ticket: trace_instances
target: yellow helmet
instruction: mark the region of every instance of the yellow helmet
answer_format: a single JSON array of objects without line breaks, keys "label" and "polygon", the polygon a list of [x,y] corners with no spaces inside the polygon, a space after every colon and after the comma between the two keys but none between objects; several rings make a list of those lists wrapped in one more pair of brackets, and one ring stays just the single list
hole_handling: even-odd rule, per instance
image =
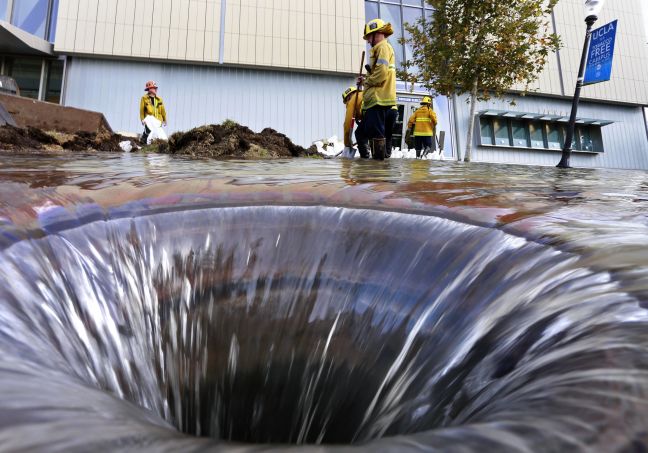
[{"label": "yellow helmet", "polygon": [[374,33],[384,33],[387,37],[393,34],[394,32],[392,25],[383,21],[382,19],[375,19],[368,22],[365,26],[363,39],[367,40],[370,35]]},{"label": "yellow helmet", "polygon": [[352,86],[343,92],[342,96],[343,102],[346,102],[349,96],[353,93],[358,91],[358,89],[356,86]]},{"label": "yellow helmet", "polygon": [[432,98],[429,96],[424,96],[421,102],[419,103],[422,105],[431,105],[432,103]]}]

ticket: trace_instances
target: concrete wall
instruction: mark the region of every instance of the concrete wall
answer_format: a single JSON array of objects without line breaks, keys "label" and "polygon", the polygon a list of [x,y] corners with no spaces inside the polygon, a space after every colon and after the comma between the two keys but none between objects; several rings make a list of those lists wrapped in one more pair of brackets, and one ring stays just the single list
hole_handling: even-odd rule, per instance
[{"label": "concrete wall", "polygon": [[341,93],[352,81],[352,77],[248,69],[186,64],[152,63],[95,59],[71,58],[68,62],[68,72],[65,105],[103,112],[114,130],[141,132],[138,109],[145,82],[150,79],[156,80],[160,86],[159,95],[163,97],[169,117],[169,131],[186,130],[201,125],[221,122],[226,119],[236,120],[258,132],[268,126],[286,134],[301,146],[310,146],[313,141],[342,134],[344,107],[341,101]]},{"label": "concrete wall", "polygon": [[60,0],[55,51],[72,55],[92,55],[191,62],[213,64],[221,62],[225,64],[319,71],[350,74],[357,71],[364,46],[362,31],[364,20],[364,0]]},{"label": "concrete wall", "polygon": [[[623,106],[586,102],[582,102],[579,109],[579,117],[614,121],[614,123],[602,128],[602,135],[605,152],[600,154],[573,153],[572,165],[576,167],[597,167],[633,169],[648,169],[648,142],[642,106]],[[479,146],[479,133],[476,129],[473,153],[473,161],[543,165],[555,165],[560,161],[561,151],[524,150],[502,147],[493,148]],[[479,103],[477,111],[488,110],[505,110],[563,116],[569,116],[571,109],[571,101],[529,96],[515,98],[516,106],[511,106],[508,100],[494,100]],[[461,96],[456,104],[457,115],[456,119],[458,131],[458,144],[462,158],[465,151],[467,124],[469,117],[469,106]]]}]

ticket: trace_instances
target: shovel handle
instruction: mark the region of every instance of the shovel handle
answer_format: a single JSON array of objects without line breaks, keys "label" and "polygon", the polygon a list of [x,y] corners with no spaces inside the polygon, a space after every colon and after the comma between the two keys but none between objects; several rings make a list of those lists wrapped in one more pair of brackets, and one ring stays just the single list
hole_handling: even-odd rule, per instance
[{"label": "shovel handle", "polygon": [[[353,115],[351,121],[349,135],[349,142],[353,143],[353,129],[356,122],[355,114],[357,110],[358,104],[357,106],[358,100],[358,96],[357,93],[354,100]],[[362,76],[363,71],[366,51],[362,52],[360,69],[359,71],[358,78],[359,80]],[[360,91],[362,85],[358,80],[357,87]]]}]

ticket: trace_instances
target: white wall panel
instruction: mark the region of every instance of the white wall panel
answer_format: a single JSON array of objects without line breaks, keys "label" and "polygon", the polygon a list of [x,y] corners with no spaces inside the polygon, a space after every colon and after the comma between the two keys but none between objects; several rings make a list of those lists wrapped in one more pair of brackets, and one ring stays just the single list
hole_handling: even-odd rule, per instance
[{"label": "white wall panel", "polygon": [[171,33],[169,41],[169,59],[182,60],[186,60],[187,50],[188,27],[189,19],[189,8],[190,0],[173,0],[172,4],[171,25]]},{"label": "white wall panel", "polygon": [[74,44],[74,50],[78,52],[87,53],[93,53],[94,51],[95,32],[98,10],[98,0],[84,0],[79,2],[78,7],[77,23]]},{"label": "white wall panel", "polygon": [[220,44],[221,12],[221,2],[218,0],[207,0],[206,4],[205,23],[205,42],[203,58],[204,62],[219,62]]},{"label": "white wall panel", "polygon": [[118,0],[101,0],[98,5],[97,18],[95,31],[94,48],[94,53],[100,55],[113,55],[113,49],[115,30],[115,20],[117,12],[117,8]]},{"label": "white wall panel", "polygon": [[169,42],[171,38],[171,24],[172,4],[171,0],[155,0],[153,5],[154,11],[152,19],[152,25],[150,51],[150,57],[157,59],[164,59],[168,58],[169,52]]},{"label": "white wall panel", "polygon": [[73,51],[75,44],[75,38],[78,19],[79,0],[60,0],[57,18],[57,29],[55,45],[55,49],[58,51]]},{"label": "white wall panel", "polygon": [[134,27],[134,8],[135,4],[133,0],[118,0],[116,15],[115,32],[113,50],[113,55],[130,56],[132,52],[132,47]]},{"label": "white wall panel", "polygon": [[154,11],[155,2],[150,0],[131,0],[135,6],[132,48],[130,56],[148,58],[150,54]]}]

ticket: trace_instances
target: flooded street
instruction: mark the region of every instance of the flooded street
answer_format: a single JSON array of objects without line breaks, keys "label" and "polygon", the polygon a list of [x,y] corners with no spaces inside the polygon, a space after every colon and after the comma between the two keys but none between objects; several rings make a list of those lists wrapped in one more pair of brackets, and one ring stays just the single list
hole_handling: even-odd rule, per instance
[{"label": "flooded street", "polygon": [[107,154],[46,156],[1,154],[0,159],[0,387],[0,450],[256,451],[293,448],[308,451],[636,451],[648,447],[648,175],[640,171],[584,170],[429,161],[357,161],[301,159],[267,162],[222,162],[186,160],[163,155]]}]

